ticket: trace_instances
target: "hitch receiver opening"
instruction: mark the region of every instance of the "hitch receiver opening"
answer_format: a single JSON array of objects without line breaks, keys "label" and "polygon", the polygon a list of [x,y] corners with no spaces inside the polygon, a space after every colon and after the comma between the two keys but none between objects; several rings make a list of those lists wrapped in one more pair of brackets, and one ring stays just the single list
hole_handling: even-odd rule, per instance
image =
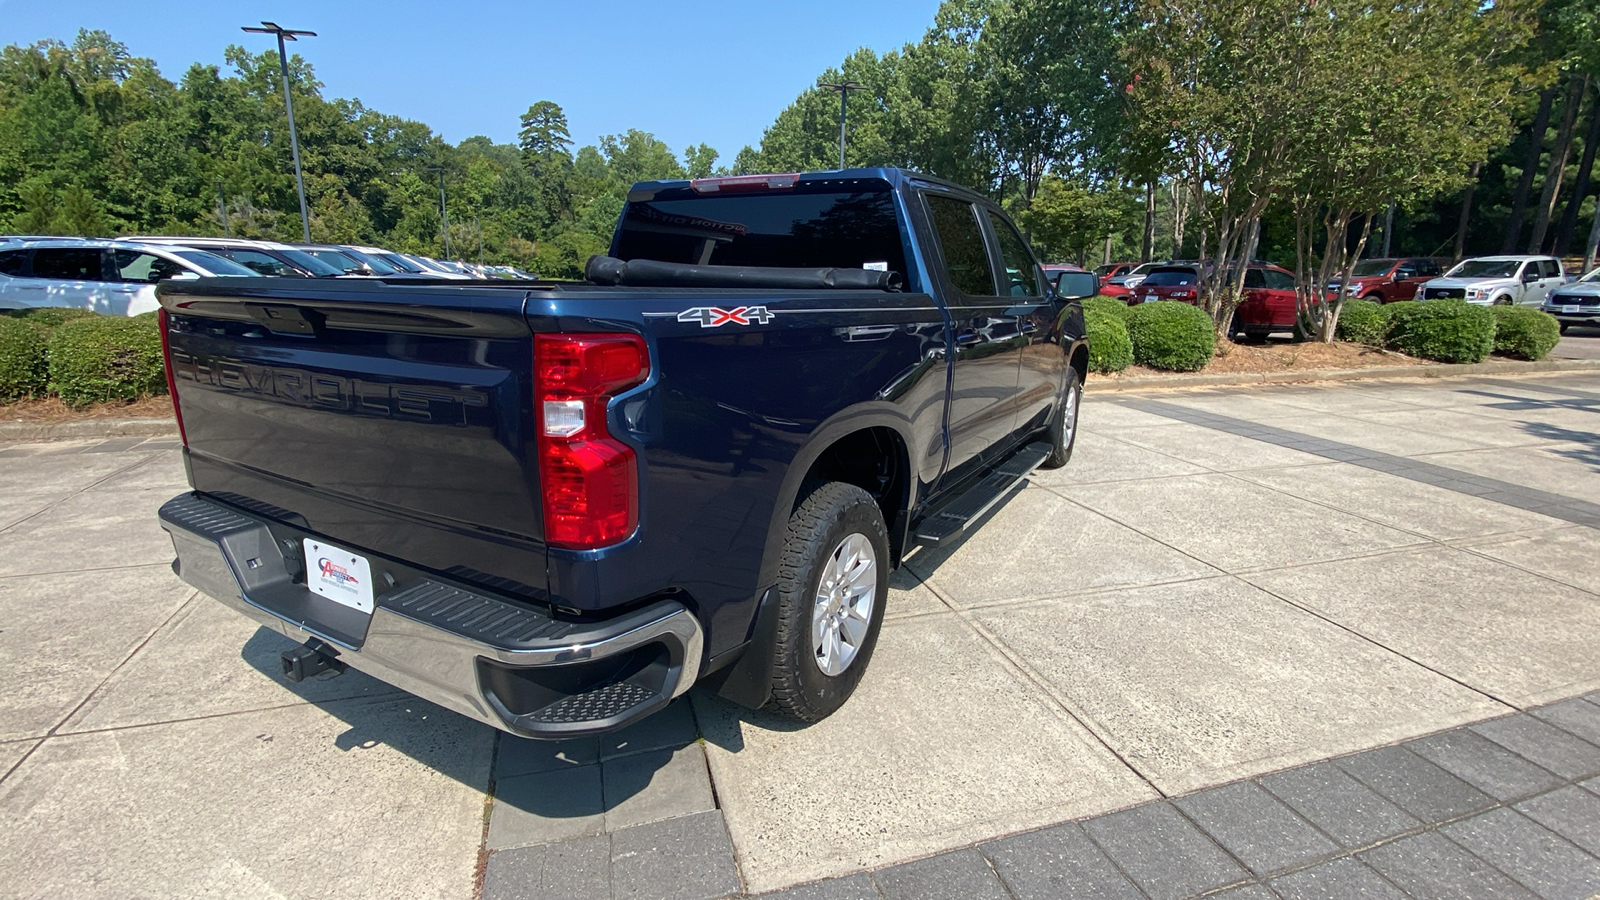
[{"label": "hitch receiver opening", "polygon": [[335,657],[326,644],[317,640],[311,640],[304,645],[282,653],[280,659],[283,674],[289,681],[297,683],[327,671],[343,673],[349,666]]}]

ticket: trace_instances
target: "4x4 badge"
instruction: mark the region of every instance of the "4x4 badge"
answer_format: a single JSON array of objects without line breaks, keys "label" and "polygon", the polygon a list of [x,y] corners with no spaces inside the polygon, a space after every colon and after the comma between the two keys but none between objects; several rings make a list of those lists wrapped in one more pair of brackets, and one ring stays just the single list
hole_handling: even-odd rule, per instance
[{"label": "4x4 badge", "polygon": [[747,325],[753,322],[763,325],[767,324],[774,316],[765,306],[736,307],[730,310],[714,307],[697,307],[682,311],[677,316],[677,322],[697,322],[704,328],[718,327],[726,324]]}]

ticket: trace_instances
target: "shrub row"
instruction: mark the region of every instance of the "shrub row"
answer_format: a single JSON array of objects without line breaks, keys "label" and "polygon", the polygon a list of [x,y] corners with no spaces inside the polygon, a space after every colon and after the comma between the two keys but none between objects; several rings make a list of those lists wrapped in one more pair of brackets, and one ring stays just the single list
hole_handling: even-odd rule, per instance
[{"label": "shrub row", "polygon": [[165,392],[165,377],[157,319],[152,315],[129,318],[103,316],[84,310],[50,308],[6,311],[0,317],[0,403],[54,393],[72,407],[112,400],[131,400]]},{"label": "shrub row", "polygon": [[1129,306],[1117,298],[1097,296],[1083,300],[1089,345],[1091,371],[1107,373],[1120,371],[1134,362],[1153,368],[1175,371],[1195,371],[1204,367],[1213,357],[1215,336],[1211,318],[1203,311],[1187,302],[1163,301]]},{"label": "shrub row", "polygon": [[1364,300],[1346,300],[1336,330],[1337,338],[1376,347],[1394,349],[1412,356],[1449,363],[1476,363],[1493,352],[1528,360],[1540,360],[1549,353],[1560,339],[1559,324],[1552,316],[1533,308],[1512,306],[1478,307],[1457,298],[1422,302],[1404,301],[1386,305]]}]

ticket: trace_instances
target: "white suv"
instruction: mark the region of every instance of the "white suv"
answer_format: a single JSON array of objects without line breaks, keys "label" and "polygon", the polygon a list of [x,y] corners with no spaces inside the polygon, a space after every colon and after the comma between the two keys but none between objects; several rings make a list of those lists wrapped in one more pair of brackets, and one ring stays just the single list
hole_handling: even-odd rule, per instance
[{"label": "white suv", "polygon": [[1424,283],[1417,292],[1418,301],[1454,297],[1479,305],[1512,305],[1539,306],[1550,291],[1568,281],[1558,258],[1547,256],[1482,256],[1464,260],[1440,277]]},{"label": "white suv", "polygon": [[0,243],[0,308],[69,307],[86,309],[103,314],[133,316],[156,310],[155,283],[171,278],[186,279],[214,276],[255,277],[256,272],[211,253],[188,248],[150,245],[132,242],[62,238]]}]

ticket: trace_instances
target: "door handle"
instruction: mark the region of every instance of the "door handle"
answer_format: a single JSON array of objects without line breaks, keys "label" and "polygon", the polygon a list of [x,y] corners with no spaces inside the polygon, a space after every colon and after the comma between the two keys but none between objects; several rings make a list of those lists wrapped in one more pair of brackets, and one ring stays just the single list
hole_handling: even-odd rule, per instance
[{"label": "door handle", "polygon": [[1025,335],[1034,333],[1038,328],[1037,323],[1032,321],[1024,321],[1020,327],[1020,332]]},{"label": "door handle", "polygon": [[984,340],[983,336],[974,332],[964,332],[956,337],[956,344],[960,347],[967,347],[974,346],[983,342]]}]

